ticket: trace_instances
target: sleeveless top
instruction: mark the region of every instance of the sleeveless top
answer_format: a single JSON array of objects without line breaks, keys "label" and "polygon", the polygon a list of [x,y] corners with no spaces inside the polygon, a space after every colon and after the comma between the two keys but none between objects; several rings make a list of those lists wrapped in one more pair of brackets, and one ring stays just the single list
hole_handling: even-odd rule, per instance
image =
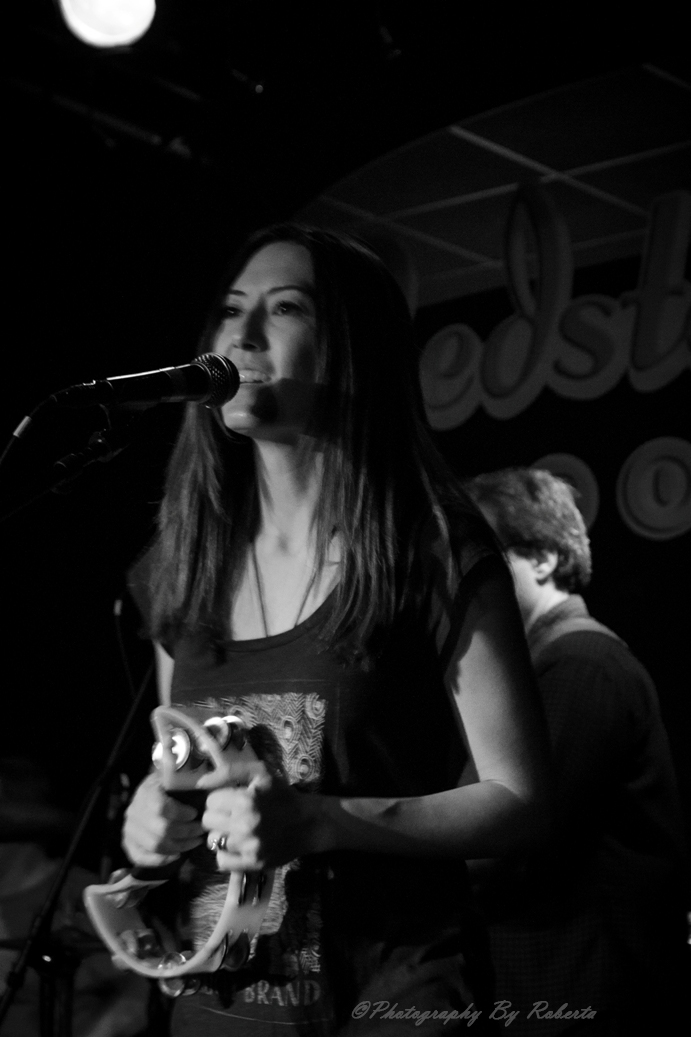
[{"label": "sleeveless top", "polygon": [[[334,593],[310,616],[293,629],[270,637],[226,642],[220,655],[203,638],[184,637],[168,648],[175,660],[171,703],[200,720],[231,713],[246,722],[254,751],[274,771],[305,792],[347,797],[417,797],[455,787],[466,759],[459,722],[443,680],[476,582],[491,567],[504,565],[484,544],[466,542],[456,551],[460,580],[451,582],[449,557],[439,536],[432,535],[423,548],[426,591],[416,612],[401,615],[381,654],[368,666],[343,660],[325,646],[319,632],[333,604]],[[334,1023],[357,1003],[358,993],[393,947],[429,948],[449,927],[461,937],[465,962],[473,959],[475,934],[464,863],[460,860],[422,859],[348,852],[302,858],[278,869],[268,910],[248,964],[239,972],[220,971],[207,977],[203,992],[176,1002],[172,1034],[319,1034],[333,1033]],[[200,945],[218,918],[229,879],[216,870],[216,856],[203,846],[192,853],[189,884],[177,893],[188,905],[195,945]]]}]

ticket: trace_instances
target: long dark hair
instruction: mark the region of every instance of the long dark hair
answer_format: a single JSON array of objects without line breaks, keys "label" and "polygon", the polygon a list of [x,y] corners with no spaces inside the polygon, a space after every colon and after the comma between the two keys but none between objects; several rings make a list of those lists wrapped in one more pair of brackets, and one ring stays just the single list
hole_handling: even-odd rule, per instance
[{"label": "long dark hair", "polygon": [[[369,248],[354,239],[317,229],[287,224],[264,229],[249,239],[224,278],[223,292],[257,251],[271,242],[286,241],[305,246],[312,258],[315,279],[317,324],[323,367],[319,375],[326,388],[310,428],[323,450],[323,475],[315,519],[317,567],[324,566],[334,530],[341,541],[341,574],[323,633],[326,642],[356,656],[367,654],[421,584],[418,546],[421,526],[433,516],[445,537],[459,532],[458,523],[482,536],[488,533],[476,510],[453,479],[431,441],[424,424],[411,319],[402,292],[385,266]],[[206,636],[218,646],[227,639],[231,595],[244,565],[248,546],[258,531],[259,511],[254,455],[248,438],[228,433],[219,414],[190,403],[169,464],[154,553],[152,636],[172,640],[184,633]],[[212,314],[199,351],[209,350],[220,321],[220,308]]]}]

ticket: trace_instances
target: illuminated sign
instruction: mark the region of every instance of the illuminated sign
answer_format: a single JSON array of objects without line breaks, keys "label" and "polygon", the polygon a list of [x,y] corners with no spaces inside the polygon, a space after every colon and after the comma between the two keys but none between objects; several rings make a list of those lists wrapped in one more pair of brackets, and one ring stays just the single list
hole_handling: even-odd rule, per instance
[{"label": "illuminated sign", "polygon": [[[452,324],[435,333],[425,345],[420,364],[421,387],[431,428],[444,431],[461,425],[479,406],[496,419],[510,419],[525,410],[547,386],[563,398],[592,400],[609,392],[625,375],[636,392],[652,392],[666,386],[690,365],[691,286],[684,278],[684,266],[691,233],[691,194],[679,190],[658,198],[652,206],[638,287],[616,299],[598,293],[572,298],[573,260],[570,238],[563,218],[545,192],[535,186],[518,191],[507,225],[505,264],[514,313],[496,326],[484,342],[467,324]],[[671,539],[691,529],[691,443],[679,438],[663,436],[640,445],[623,461],[616,487],[617,507],[624,523],[637,534],[655,540]],[[535,461],[576,485],[588,525],[595,520],[599,502],[598,482],[587,464],[573,455],[551,455]]]},{"label": "illuminated sign", "polygon": [[[638,288],[615,299],[605,295],[591,294],[572,299],[573,257],[566,224],[546,193],[537,188],[522,188],[516,196],[507,227],[505,265],[515,312],[496,326],[484,342],[468,324],[452,324],[435,333],[425,345],[420,364],[421,385],[430,427],[441,431],[459,426],[481,405],[494,418],[509,419],[526,409],[546,387],[570,399],[595,399],[613,388],[627,372],[631,385],[640,392],[654,391],[669,383],[690,365],[691,284],[684,280],[684,263],[691,233],[691,194],[680,190],[658,198],[652,207]],[[536,243],[536,276],[531,284],[530,236]]]}]

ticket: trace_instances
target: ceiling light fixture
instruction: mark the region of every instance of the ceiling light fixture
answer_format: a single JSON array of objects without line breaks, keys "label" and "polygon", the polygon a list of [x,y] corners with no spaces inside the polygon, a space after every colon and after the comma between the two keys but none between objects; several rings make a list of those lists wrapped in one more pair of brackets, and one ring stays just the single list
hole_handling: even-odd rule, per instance
[{"label": "ceiling light fixture", "polygon": [[155,0],[59,0],[59,5],[64,21],[72,33],[84,42],[97,47],[120,47],[133,43],[144,35],[152,23],[156,9]]}]

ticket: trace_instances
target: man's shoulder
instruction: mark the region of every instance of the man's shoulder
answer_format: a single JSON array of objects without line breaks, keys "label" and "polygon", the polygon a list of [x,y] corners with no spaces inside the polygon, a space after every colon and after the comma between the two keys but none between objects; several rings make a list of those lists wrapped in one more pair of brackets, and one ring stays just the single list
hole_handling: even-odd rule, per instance
[{"label": "man's shoulder", "polygon": [[596,667],[613,667],[637,670],[643,668],[624,641],[608,628],[594,623],[570,624],[555,632],[555,636],[542,644],[531,653],[534,667],[539,671],[546,666],[559,661],[569,664],[581,661]]},{"label": "man's shoulder", "polygon": [[608,627],[589,615],[577,615],[559,620],[551,627],[549,640],[550,642],[566,635],[581,633],[593,633],[605,636],[623,645],[624,643],[620,636]]},{"label": "man's shoulder", "polygon": [[625,641],[613,630],[590,615],[581,597],[572,594],[569,599],[544,617],[540,626],[529,639],[531,657],[534,667],[539,671],[548,665],[553,665],[559,661],[574,663],[581,661],[592,666],[627,672],[650,682],[650,678],[641,662],[637,659]]},{"label": "man's shoulder", "polygon": [[587,670],[591,680],[604,680],[616,686],[639,687],[644,698],[655,693],[653,680],[645,667],[633,653],[625,641],[612,630],[589,615],[584,615],[552,624],[549,636],[530,650],[536,673],[540,676],[548,671],[566,673],[570,672],[573,679],[583,679]]},{"label": "man's shoulder", "polygon": [[617,643],[626,648],[621,638],[613,631],[590,615],[583,600],[579,595],[571,594],[568,598],[541,616],[527,636],[534,665],[548,652],[552,655],[556,652],[584,650],[588,646],[609,647],[611,643]]}]

